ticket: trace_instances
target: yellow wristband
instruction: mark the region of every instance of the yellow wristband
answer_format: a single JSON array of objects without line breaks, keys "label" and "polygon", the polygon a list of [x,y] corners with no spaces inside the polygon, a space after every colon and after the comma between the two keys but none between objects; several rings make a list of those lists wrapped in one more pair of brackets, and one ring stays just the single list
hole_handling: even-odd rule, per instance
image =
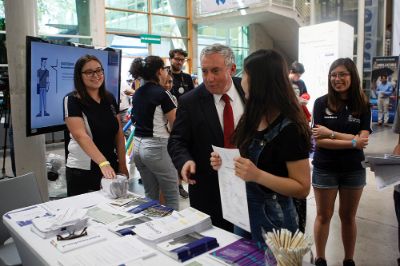
[{"label": "yellow wristband", "polygon": [[98,164],[100,168],[110,165],[110,162],[108,161],[104,161]]}]

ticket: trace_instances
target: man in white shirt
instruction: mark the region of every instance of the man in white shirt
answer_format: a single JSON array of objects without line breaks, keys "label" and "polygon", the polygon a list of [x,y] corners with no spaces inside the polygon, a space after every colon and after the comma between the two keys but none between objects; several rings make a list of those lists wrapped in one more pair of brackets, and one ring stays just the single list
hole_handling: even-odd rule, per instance
[{"label": "man in white shirt", "polygon": [[219,44],[214,44],[203,49],[200,56],[203,76],[203,83],[193,90],[180,97],[175,121],[168,144],[168,150],[175,166],[183,179],[189,183],[189,196],[191,206],[210,215],[214,225],[229,231],[233,232],[233,225],[227,221],[223,219],[217,172],[210,167],[210,155],[212,151],[212,145],[225,147],[231,136],[224,136],[224,128],[227,128],[224,114],[226,105],[231,106],[230,126],[230,133],[237,124],[244,110],[244,93],[240,84],[241,80],[237,78],[232,78],[236,70],[233,52],[229,47]]}]

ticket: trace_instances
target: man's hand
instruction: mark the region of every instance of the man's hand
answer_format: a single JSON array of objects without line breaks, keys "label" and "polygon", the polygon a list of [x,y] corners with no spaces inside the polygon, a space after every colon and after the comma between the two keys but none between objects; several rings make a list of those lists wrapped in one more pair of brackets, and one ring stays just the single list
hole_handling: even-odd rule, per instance
[{"label": "man's hand", "polygon": [[212,152],[211,155],[210,159],[210,163],[212,167],[215,171],[218,171],[221,166],[222,162],[222,161],[218,153],[216,152]]},{"label": "man's hand", "polygon": [[187,182],[188,184],[192,185],[196,184],[196,181],[193,179],[191,179],[191,175],[195,174],[196,170],[196,165],[194,161],[192,160],[188,160],[183,166],[181,170],[181,174],[183,181]]}]

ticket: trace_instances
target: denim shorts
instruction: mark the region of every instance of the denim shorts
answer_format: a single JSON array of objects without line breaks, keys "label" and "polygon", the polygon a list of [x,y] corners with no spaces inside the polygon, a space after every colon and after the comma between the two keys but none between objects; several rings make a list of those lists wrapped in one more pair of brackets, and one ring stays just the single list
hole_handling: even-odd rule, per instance
[{"label": "denim shorts", "polygon": [[364,187],[366,184],[366,171],[365,169],[343,172],[336,172],[315,167],[314,167],[312,175],[312,183],[313,187],[317,188],[326,189],[332,189],[345,188],[356,189]]}]

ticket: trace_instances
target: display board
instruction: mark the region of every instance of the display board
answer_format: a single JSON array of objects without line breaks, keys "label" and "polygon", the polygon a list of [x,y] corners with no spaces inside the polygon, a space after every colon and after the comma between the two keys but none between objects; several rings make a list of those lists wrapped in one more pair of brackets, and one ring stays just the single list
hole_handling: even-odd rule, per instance
[{"label": "display board", "polygon": [[328,75],[329,68],[332,62],[339,58],[346,57],[353,58],[353,50],[354,30],[352,26],[339,21],[332,21],[334,22],[323,23],[310,26],[302,27],[299,30],[299,62],[303,64],[305,68],[305,72],[302,76],[303,81],[305,82],[309,93],[311,97],[307,107],[312,111],[315,99],[328,93]]},{"label": "display board", "polygon": [[88,54],[96,56],[101,62],[104,69],[104,73],[106,89],[113,94],[119,103],[121,60],[121,50],[105,49],[104,50],[81,47],[52,44],[35,37],[27,36],[27,84],[26,88],[27,120],[27,136],[36,135],[65,129],[63,114],[63,97],[74,89],[73,75],[75,63],[81,56]]}]

